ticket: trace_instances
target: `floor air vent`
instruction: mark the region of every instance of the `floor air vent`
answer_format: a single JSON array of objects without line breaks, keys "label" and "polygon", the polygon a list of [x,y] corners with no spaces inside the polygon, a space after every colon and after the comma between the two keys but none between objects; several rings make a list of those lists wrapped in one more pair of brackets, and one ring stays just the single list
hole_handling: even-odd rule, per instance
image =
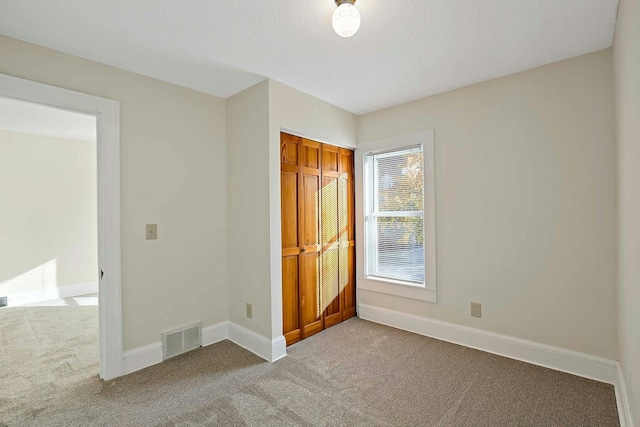
[{"label": "floor air vent", "polygon": [[200,323],[186,327],[178,329],[168,332],[162,333],[163,361],[178,355],[195,349],[201,347],[202,343],[201,336],[201,327]]}]

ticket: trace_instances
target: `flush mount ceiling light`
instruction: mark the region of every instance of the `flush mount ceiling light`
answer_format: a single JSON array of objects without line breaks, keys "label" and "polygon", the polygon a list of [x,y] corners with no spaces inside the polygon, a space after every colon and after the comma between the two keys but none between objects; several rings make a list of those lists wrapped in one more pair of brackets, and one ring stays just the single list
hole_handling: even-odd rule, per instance
[{"label": "flush mount ceiling light", "polygon": [[358,31],[361,22],[360,13],[354,5],[356,0],[335,0],[338,7],[333,14],[332,22],[335,32],[342,37],[350,37]]}]

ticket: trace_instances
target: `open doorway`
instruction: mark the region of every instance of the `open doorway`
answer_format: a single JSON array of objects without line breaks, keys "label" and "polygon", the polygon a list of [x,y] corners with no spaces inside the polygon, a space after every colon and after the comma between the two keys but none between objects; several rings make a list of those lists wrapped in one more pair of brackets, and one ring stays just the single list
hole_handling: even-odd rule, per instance
[{"label": "open doorway", "polygon": [[43,389],[42,385],[67,381],[75,382],[82,378],[99,375],[99,353],[97,175],[97,121],[95,115],[74,112],[22,100],[0,97],[0,263],[0,365],[10,367],[11,378],[4,378],[2,384],[13,386],[6,397],[12,403],[11,393],[32,395]]},{"label": "open doorway", "polygon": [[[12,336],[25,337],[28,331],[39,336],[30,338],[42,347],[32,353],[57,361],[60,377],[55,377],[56,384],[64,383],[71,369],[86,369],[95,377],[107,380],[122,375],[122,308],[120,280],[119,107],[118,102],[70,90],[0,74],[0,139],[2,174],[0,241],[9,248],[0,248],[0,296],[4,305],[3,312],[23,311],[21,333],[20,315],[0,323],[2,339]],[[24,375],[16,375],[17,362],[24,362],[26,355],[13,362],[0,361],[3,366],[12,366],[6,373],[11,378],[25,379]],[[78,354],[51,354],[64,346],[67,340]],[[3,343],[0,353],[13,353],[13,360],[18,356]],[[56,320],[49,320],[45,312],[57,312]],[[30,381],[23,381],[15,387],[28,387]],[[40,369],[32,365],[29,376]],[[72,312],[85,313],[76,319]],[[58,326],[67,317],[68,324]],[[49,366],[50,373],[57,368]]]}]

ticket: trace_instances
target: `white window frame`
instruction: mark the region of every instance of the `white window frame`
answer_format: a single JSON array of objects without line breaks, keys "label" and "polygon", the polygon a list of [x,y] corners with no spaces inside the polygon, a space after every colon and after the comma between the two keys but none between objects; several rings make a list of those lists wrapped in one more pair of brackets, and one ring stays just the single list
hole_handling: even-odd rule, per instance
[{"label": "white window frame", "polygon": [[[436,269],[436,245],[435,190],[434,133],[432,129],[427,131],[360,143],[355,152],[356,216],[356,247],[357,289],[377,292],[431,302],[437,302]],[[425,280],[423,284],[395,280],[371,276],[367,278],[366,269],[366,236],[365,232],[367,211],[366,207],[368,196],[365,191],[366,161],[366,156],[371,153],[383,152],[407,149],[421,145],[423,154],[424,201],[423,220],[425,260]]]},{"label": "white window frame", "polygon": [[[376,208],[379,201],[378,193],[372,188],[368,187],[375,179],[373,175],[377,175],[377,159],[396,156],[401,153],[413,152],[417,154],[419,152],[422,157],[424,164],[424,154],[423,143],[409,147],[405,147],[382,151],[373,151],[363,154],[364,163],[363,180],[365,201],[364,205],[365,213],[365,274],[368,279],[389,281],[394,283],[410,286],[425,287],[425,279],[421,282],[404,280],[385,276],[376,272],[371,273],[370,268],[372,264],[377,266],[378,262],[379,254],[377,249],[371,250],[371,248],[377,248],[377,244],[373,244],[372,240],[377,242],[378,238],[377,218],[400,217],[417,217],[422,219],[424,224],[424,211],[378,211]],[[425,240],[425,234],[423,226],[423,243]],[[371,258],[376,258],[376,262],[372,263]]]}]

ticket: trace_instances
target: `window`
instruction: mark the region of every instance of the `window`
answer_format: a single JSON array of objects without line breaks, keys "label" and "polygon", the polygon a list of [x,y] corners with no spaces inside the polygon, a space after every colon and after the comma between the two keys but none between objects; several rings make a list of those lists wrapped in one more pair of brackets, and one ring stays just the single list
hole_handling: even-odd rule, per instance
[{"label": "window", "polygon": [[379,153],[368,153],[365,158],[366,213],[365,222],[365,239],[366,277],[394,280],[409,285],[424,286],[424,201],[423,148],[419,146]]},{"label": "window", "polygon": [[435,150],[433,129],[421,132],[359,143],[356,153],[355,171],[356,195],[356,287],[361,289],[431,302],[436,302],[436,281]]}]

